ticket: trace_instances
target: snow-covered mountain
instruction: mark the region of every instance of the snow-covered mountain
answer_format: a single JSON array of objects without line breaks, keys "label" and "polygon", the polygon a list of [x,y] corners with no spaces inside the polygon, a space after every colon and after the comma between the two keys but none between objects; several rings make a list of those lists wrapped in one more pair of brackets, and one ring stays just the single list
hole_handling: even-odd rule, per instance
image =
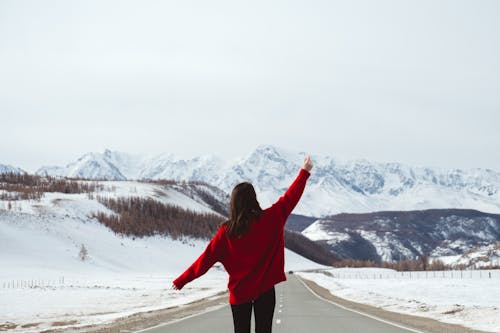
[{"label": "snow-covered mountain", "polygon": [[[40,175],[62,176],[76,178],[102,179],[109,180],[123,180],[136,178],[136,175],[141,165],[142,159],[133,155],[111,151],[107,149],[102,153],[88,153],[79,158],[78,160],[63,167],[59,166],[46,166],[39,169],[36,173]],[[128,177],[123,174],[126,173]]]},{"label": "snow-covered mountain", "polygon": [[10,165],[0,164],[0,174],[10,173],[21,174],[26,172],[20,168],[16,167]]},{"label": "snow-covered mountain", "polygon": [[476,268],[493,267],[500,267],[500,242],[496,242],[498,243],[493,243],[476,247],[469,250],[460,255],[451,255],[447,256],[435,257],[443,262],[443,263],[454,266],[459,266],[471,268],[472,267]]},{"label": "snow-covered mountain", "polygon": [[[295,210],[296,213],[311,216],[322,216],[344,212],[359,213],[386,210],[417,210],[435,208],[464,208],[500,214],[500,172],[487,169],[474,169],[468,170],[413,167],[398,163],[382,163],[363,160],[345,161],[328,156],[312,155],[315,166],[303,198]],[[260,202],[264,207],[276,200],[289,185],[297,173],[305,156],[305,152],[295,152],[269,145],[260,145],[248,155],[234,160],[224,160],[212,155],[201,156],[190,159],[181,159],[172,154],[164,154],[156,156],[138,156],[107,150],[103,153],[89,153],[65,167],[44,167],[38,170],[37,174],[61,175],[73,177],[115,179],[156,179],[199,180],[209,183],[229,192],[233,186],[242,181],[251,181],[256,188]]]},{"label": "snow-covered mountain", "polygon": [[324,245],[340,258],[351,258],[363,260],[388,261],[406,259],[414,259],[423,255],[432,257],[455,256],[459,257],[482,246],[490,246],[500,241],[500,215],[494,214],[488,214],[472,210],[450,209],[434,209],[421,211],[402,211],[380,212],[361,214],[340,214],[322,218],[313,223],[303,230],[302,234],[312,240]]}]

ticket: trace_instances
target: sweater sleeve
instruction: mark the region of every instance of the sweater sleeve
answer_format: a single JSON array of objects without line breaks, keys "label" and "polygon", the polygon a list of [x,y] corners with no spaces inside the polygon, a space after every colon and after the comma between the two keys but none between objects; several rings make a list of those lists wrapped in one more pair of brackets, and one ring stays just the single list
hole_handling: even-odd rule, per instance
[{"label": "sweater sleeve", "polygon": [[301,197],[305,187],[306,182],[311,173],[303,168],[301,168],[296,178],[291,185],[283,195],[271,207],[277,212],[278,216],[283,216],[283,225],[285,224],[288,217],[291,213],[297,204]]},{"label": "sweater sleeve", "polygon": [[183,273],[177,278],[172,282],[179,290],[183,288],[185,284],[186,284],[199,277],[206,273],[216,262],[220,260],[220,244],[222,228],[220,228],[216,235],[212,239],[204,251],[192,265]]}]

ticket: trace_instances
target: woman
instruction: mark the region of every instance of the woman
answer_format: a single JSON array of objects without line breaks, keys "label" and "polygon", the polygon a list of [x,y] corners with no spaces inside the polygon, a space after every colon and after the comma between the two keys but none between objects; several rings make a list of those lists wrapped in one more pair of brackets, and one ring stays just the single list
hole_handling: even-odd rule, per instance
[{"label": "woman", "polygon": [[304,159],[304,164],[295,180],[285,193],[269,208],[262,210],[257,200],[255,191],[251,183],[245,182],[236,185],[231,193],[229,219],[223,223],[202,254],[183,274],[173,281],[173,289],[180,290],[187,283],[206,273],[217,261],[222,263],[229,275],[228,287],[229,291],[229,301],[232,310],[235,333],[249,333],[252,308],[255,312],[255,333],[271,332],[275,303],[275,294],[274,285],[286,280],[284,269],[284,227],[287,219],[298,202],[301,196],[313,165],[309,156]]}]

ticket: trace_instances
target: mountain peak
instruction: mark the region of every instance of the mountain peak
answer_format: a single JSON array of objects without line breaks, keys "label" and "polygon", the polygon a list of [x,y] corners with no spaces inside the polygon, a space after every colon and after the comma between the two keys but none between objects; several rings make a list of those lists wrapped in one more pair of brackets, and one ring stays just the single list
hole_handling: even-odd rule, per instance
[{"label": "mountain peak", "polygon": [[255,149],[249,156],[257,155],[262,158],[269,158],[274,160],[281,159],[294,163],[300,163],[302,158],[305,157],[306,153],[301,151],[301,152],[296,151],[285,148],[280,147],[269,144],[259,144]]},{"label": "mountain peak", "polygon": [[112,155],[114,153],[108,148],[106,148],[103,153],[103,155],[107,157]]},{"label": "mountain peak", "polygon": [[11,165],[0,164],[0,174],[10,173],[21,174],[22,174],[26,172],[22,169]]},{"label": "mountain peak", "polygon": [[260,144],[254,149],[254,153],[265,153],[279,155],[279,149],[275,146],[268,144]]}]

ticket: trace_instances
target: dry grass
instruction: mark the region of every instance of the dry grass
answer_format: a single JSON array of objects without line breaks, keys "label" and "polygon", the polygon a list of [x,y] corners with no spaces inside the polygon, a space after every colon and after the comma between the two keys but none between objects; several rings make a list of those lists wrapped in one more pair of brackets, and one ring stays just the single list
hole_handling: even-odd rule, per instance
[{"label": "dry grass", "polygon": [[4,322],[6,323],[0,324],[0,331],[5,331],[13,329],[15,329],[18,325],[14,323],[8,322]]},{"label": "dry grass", "polygon": [[76,320],[69,320],[67,321],[59,321],[53,322],[52,321],[51,326],[55,327],[60,326],[65,326],[77,324],[79,322]]}]

